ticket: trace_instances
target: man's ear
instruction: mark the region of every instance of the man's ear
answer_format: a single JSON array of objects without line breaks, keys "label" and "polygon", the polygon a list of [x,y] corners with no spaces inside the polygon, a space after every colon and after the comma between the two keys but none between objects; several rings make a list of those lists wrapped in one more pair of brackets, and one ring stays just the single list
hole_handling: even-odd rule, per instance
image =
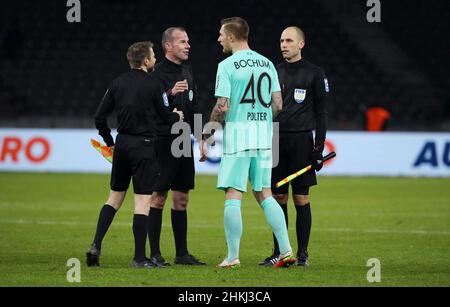
[{"label": "man's ear", "polygon": [[301,51],[305,46],[305,42],[306,41],[302,40],[299,42],[299,47]]}]

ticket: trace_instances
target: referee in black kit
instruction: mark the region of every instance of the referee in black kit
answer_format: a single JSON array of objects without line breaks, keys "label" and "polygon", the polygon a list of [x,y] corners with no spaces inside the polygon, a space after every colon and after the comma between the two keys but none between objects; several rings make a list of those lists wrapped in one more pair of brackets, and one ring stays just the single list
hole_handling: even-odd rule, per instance
[{"label": "referee in black kit", "polygon": [[[161,255],[160,246],[160,239],[162,224],[162,215],[169,191],[172,190],[173,204],[171,211],[171,219],[176,251],[175,264],[188,265],[206,265],[189,253],[187,245],[187,211],[189,192],[194,186],[195,169],[192,148],[190,148],[191,157],[182,156],[178,158],[174,157],[171,148],[172,142],[180,135],[171,135],[171,129],[172,125],[160,117],[157,122],[157,132],[156,147],[160,171],[156,180],[152,197],[151,208],[149,216],[149,229],[148,233],[151,251],[151,259],[154,264],[160,267],[169,265]],[[178,108],[184,112],[185,120],[190,126],[193,132],[194,113],[200,113],[196,83],[190,65],[186,63],[189,57],[190,46],[188,35],[183,27],[170,27],[162,33],[162,46],[166,57],[155,66],[155,72],[168,96],[168,101],[166,106],[170,109]]]},{"label": "referee in black kit", "polygon": [[[276,189],[274,184],[310,164],[315,168],[291,182],[293,194],[293,199],[297,213],[296,224],[296,230],[298,246],[297,259],[297,266],[308,266],[308,245],[311,227],[311,213],[309,193],[309,188],[317,184],[315,171],[319,171],[322,167],[323,154],[327,127],[327,101],[329,93],[328,81],[323,70],[302,58],[301,52],[305,45],[305,36],[302,30],[297,27],[288,27],[282,33],[280,40],[280,45],[283,57],[285,61],[276,67],[282,89],[283,101],[283,108],[274,121],[279,123],[280,134],[279,145],[279,165],[272,170],[272,190],[274,195],[284,212],[287,224],[288,219],[287,206],[289,184]],[[278,243],[274,235],[274,253],[259,264],[261,265],[273,265],[279,255]],[[312,132],[315,128],[315,139]]]},{"label": "referee in black kit", "polygon": [[[156,117],[159,116],[173,123],[183,119],[183,113],[179,111],[172,112],[163,106],[167,100],[166,93],[162,90],[158,79],[147,73],[152,70],[156,61],[151,42],[138,42],[129,47],[127,57],[131,70],[115,79],[111,84],[99,106],[95,115],[95,125],[107,146],[112,147],[114,151],[110,184],[111,190],[107,201],[101,210],[94,240],[86,255],[88,266],[99,266],[99,260],[102,241],[113,219],[116,212],[121,206],[125,197],[131,179],[133,179],[134,198],[135,206],[133,224],[133,230],[135,245],[135,253],[132,263],[132,267],[145,268],[151,268],[155,265],[145,257],[145,250],[151,194],[156,174],[155,137],[156,131],[155,127]],[[111,131],[107,123],[107,118],[114,110],[117,114],[118,132],[115,145],[111,135]]]}]

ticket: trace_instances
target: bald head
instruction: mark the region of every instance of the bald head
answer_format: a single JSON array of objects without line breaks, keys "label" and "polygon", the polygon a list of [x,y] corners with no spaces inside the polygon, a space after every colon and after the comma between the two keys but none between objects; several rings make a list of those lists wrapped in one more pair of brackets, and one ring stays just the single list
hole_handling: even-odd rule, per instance
[{"label": "bald head", "polygon": [[283,32],[284,33],[288,34],[286,35],[294,36],[300,41],[305,41],[305,35],[303,31],[298,27],[294,26],[289,26],[291,27],[287,27]]},{"label": "bald head", "polygon": [[301,51],[305,45],[305,34],[300,28],[293,26],[287,28],[282,32],[280,40],[280,46],[284,59],[289,62],[293,62],[297,61],[301,59]]}]

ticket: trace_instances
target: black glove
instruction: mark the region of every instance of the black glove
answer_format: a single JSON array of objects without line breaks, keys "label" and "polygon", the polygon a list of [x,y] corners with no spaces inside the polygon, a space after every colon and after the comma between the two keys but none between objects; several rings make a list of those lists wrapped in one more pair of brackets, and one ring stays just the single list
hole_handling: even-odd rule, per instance
[{"label": "black glove", "polygon": [[323,145],[321,146],[314,147],[314,148],[311,155],[311,162],[312,168],[316,170],[318,172],[322,169],[323,165],[323,151],[324,147]]}]

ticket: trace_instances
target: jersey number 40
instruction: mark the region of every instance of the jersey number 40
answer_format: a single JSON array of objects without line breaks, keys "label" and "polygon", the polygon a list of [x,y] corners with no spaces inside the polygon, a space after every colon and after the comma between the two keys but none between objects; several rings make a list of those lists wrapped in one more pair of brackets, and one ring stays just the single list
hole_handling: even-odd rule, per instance
[{"label": "jersey number 40", "polygon": [[[271,107],[271,96],[270,96],[272,83],[270,77],[268,73],[264,72],[259,77],[257,83],[257,92],[258,100],[261,104],[263,106],[267,108]],[[254,106],[256,102],[255,95],[255,81],[254,74],[252,74],[250,79],[247,85],[240,103],[250,103]],[[268,89],[270,98],[268,102],[264,101],[263,97],[261,92],[262,82],[266,77],[268,81]],[[246,97],[250,95],[250,98]]]}]

